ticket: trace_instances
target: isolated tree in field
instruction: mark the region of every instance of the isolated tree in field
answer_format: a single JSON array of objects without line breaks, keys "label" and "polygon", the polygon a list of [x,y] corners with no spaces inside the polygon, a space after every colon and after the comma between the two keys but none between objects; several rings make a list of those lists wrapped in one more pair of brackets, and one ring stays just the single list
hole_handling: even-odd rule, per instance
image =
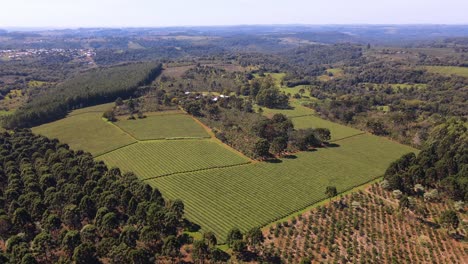
[{"label": "isolated tree in field", "polygon": [[453,228],[455,230],[458,228],[460,220],[456,212],[452,210],[447,210],[449,211],[445,211],[441,214],[440,219],[441,222],[444,226]]},{"label": "isolated tree in field", "polygon": [[338,194],[337,189],[335,186],[327,186],[326,189],[325,193],[330,200]]}]

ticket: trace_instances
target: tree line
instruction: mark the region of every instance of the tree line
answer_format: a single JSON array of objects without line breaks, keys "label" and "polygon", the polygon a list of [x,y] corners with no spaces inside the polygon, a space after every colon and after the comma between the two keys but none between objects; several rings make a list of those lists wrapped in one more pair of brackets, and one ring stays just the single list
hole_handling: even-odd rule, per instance
[{"label": "tree line", "polygon": [[65,117],[70,110],[114,101],[117,97],[126,98],[131,97],[138,87],[150,84],[161,72],[162,68],[161,64],[153,63],[136,63],[104,68],[93,69],[73,77],[51,89],[48,89],[17,110],[13,115],[6,117],[3,121],[3,127],[9,129],[35,126]]}]

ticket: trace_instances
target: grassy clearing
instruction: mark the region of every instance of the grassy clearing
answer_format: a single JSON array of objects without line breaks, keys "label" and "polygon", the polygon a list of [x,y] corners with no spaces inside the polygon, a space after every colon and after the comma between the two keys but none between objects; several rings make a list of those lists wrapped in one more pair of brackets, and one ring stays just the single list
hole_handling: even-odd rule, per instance
[{"label": "grassy clearing", "polygon": [[296,117],[292,118],[293,124],[296,129],[314,128],[327,128],[331,131],[332,141],[344,138],[363,133],[362,131],[336,123],[326,120],[316,116],[305,116],[301,117]]},{"label": "grassy clearing", "polygon": [[462,76],[468,78],[468,67],[464,67],[446,66],[427,66],[425,67],[429,72],[436,73],[447,76],[456,75]]},{"label": "grassy clearing", "polygon": [[83,108],[76,110],[75,110],[68,115],[71,116],[86,113],[101,113],[101,115],[106,111],[110,110],[114,107],[115,103],[112,102],[112,103],[103,104],[90,107]]},{"label": "grassy clearing", "polygon": [[63,119],[36,127],[32,129],[34,133],[41,134],[50,138],[56,138],[65,143],[69,144],[71,148],[77,150],[81,149],[89,152],[96,156],[123,146],[136,142],[133,138],[113,125],[101,119],[102,113],[98,113],[88,112],[89,113],[76,114]]},{"label": "grassy clearing", "polygon": [[[336,78],[343,77],[344,73],[342,69],[338,68],[331,68],[333,69],[328,69],[326,70],[327,74],[322,75],[317,78],[321,81],[328,81],[334,78]],[[330,72],[332,75],[331,77],[329,74]]]},{"label": "grassy clearing", "polygon": [[193,118],[185,114],[160,114],[156,113],[154,114],[148,113],[146,118],[142,119],[130,120],[123,119],[114,123],[126,132],[139,140],[163,139],[168,138],[209,138],[209,136],[203,128],[193,120]]},{"label": "grassy clearing", "polygon": [[281,91],[287,94],[289,93],[289,94],[293,95],[297,93],[301,94],[300,93],[300,90],[303,89],[304,89],[305,93],[302,95],[307,96],[309,96],[310,92],[310,85],[297,85],[299,86],[291,87],[281,87],[280,90]]},{"label": "grassy clearing", "polygon": [[325,198],[324,191],[326,186],[333,185],[341,192],[362,184],[382,175],[388,164],[401,155],[415,150],[409,147],[394,143],[385,139],[368,135],[360,135],[337,142],[339,147],[317,150],[319,151],[298,153],[295,158],[283,159],[281,163],[259,163],[243,166],[188,173],[154,179],[147,181],[162,191],[165,196],[171,199],[180,198],[184,201],[188,218],[201,225],[203,230],[210,230],[216,233],[219,240],[223,241],[229,229],[236,226],[245,231],[252,227],[265,225],[302,209]]},{"label": "grassy clearing", "polygon": [[251,161],[236,153],[225,148],[218,143],[210,140],[164,140],[160,141],[151,141],[141,142],[107,153],[97,158],[104,161],[110,166],[116,166],[126,171],[133,171],[142,179],[146,179],[176,173],[206,169],[210,168],[230,166],[249,163]]},{"label": "grassy clearing", "polygon": [[29,81],[28,84],[29,87],[41,87],[47,84],[48,84],[48,82],[33,80],[31,81]]},{"label": "grassy clearing", "polygon": [[[315,113],[313,109],[306,107],[301,104],[301,101],[295,100],[291,100],[290,103],[291,109],[271,109],[263,107],[262,107],[264,115],[270,117],[274,115],[275,114],[280,113],[285,115],[291,118],[300,116],[311,115]],[[257,112],[259,108],[257,105],[255,109]]]}]

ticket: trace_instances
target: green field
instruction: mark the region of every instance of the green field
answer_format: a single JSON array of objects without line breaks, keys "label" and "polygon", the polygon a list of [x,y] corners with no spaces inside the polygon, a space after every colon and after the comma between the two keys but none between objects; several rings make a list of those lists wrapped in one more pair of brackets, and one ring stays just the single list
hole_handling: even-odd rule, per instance
[{"label": "green field", "polygon": [[[190,117],[177,113],[160,113],[150,114],[146,119],[130,121],[118,121],[117,125],[105,121],[101,118],[102,112],[113,105],[109,104],[82,109],[75,111],[67,118],[34,128],[34,132],[58,139],[74,148],[89,151],[110,166],[118,166],[124,171],[134,171],[139,178],[160,189],[168,199],[180,198],[185,202],[187,218],[201,226],[203,231],[213,230],[222,243],[229,229],[236,226],[244,231],[255,226],[262,226],[300,210],[325,198],[324,191],[326,186],[335,185],[340,192],[358,186],[382,175],[389,164],[403,154],[415,150],[382,138],[363,133],[358,130],[327,121],[315,116],[312,109],[302,106],[300,100],[292,100],[293,110],[279,110],[265,109],[266,116],[278,112],[286,114],[292,118],[296,128],[325,127],[331,130],[334,142],[333,146],[312,151],[299,153],[275,163],[252,161],[214,139],[204,139],[200,138],[169,140],[165,139],[138,141],[125,131],[140,139],[192,136],[203,128]],[[182,125],[180,129],[172,126]],[[209,135],[205,130],[202,135]]]},{"label": "green field", "polygon": [[[264,107],[262,107],[263,113],[266,116],[270,117],[274,115],[275,114],[280,113],[285,115],[291,118],[296,117],[308,115],[312,115],[316,112],[313,109],[303,106],[299,100],[291,100],[290,103],[291,108],[289,109],[272,109]],[[258,111],[259,107],[255,105],[255,110]]]},{"label": "green field", "polygon": [[181,174],[149,180],[148,183],[160,189],[165,196],[171,199],[180,198],[185,202],[187,218],[201,225],[203,230],[212,230],[217,236],[219,241],[223,241],[229,229],[236,226],[245,231],[252,227],[265,225],[321,200],[326,198],[324,194],[325,187],[329,185],[335,185],[340,192],[350,189],[382,175],[389,163],[403,154],[415,150],[409,147],[398,144],[385,139],[369,135],[361,135],[338,141],[339,146],[311,152],[303,152],[296,154],[296,158],[288,159],[283,159],[281,163],[269,163],[265,162],[242,166]]},{"label": "green field", "polygon": [[239,155],[235,152],[227,149],[219,143],[212,140],[159,140],[157,141],[147,141],[121,148],[98,157],[99,160],[105,161],[107,165],[119,167],[125,171],[133,171],[142,179],[147,179],[169,174],[206,169],[208,168],[223,167],[249,163],[250,160]]},{"label": "green field", "polygon": [[192,117],[186,114],[174,112],[170,114],[162,114],[158,113],[150,114],[144,119],[129,120],[125,119],[117,121],[115,124],[123,130],[134,137],[139,140],[163,139],[170,138],[209,138],[209,136],[203,127],[196,123]]},{"label": "green field", "polygon": [[65,143],[69,144],[72,149],[79,150],[85,150],[96,156],[123,146],[136,142],[136,140],[112,124],[105,121],[101,118],[102,112],[89,112],[87,113],[75,114],[63,119],[36,127],[31,130],[35,133],[41,134],[50,138],[56,138]]},{"label": "green field", "polygon": [[326,120],[316,116],[304,116],[302,117],[296,117],[292,118],[293,124],[296,129],[314,128],[327,128],[331,131],[332,141],[364,133],[364,132],[359,130]]},{"label": "green field", "polygon": [[446,66],[427,66],[425,67],[429,72],[436,73],[447,76],[453,75],[457,75],[461,76],[466,77],[468,78],[468,67],[464,67]]}]

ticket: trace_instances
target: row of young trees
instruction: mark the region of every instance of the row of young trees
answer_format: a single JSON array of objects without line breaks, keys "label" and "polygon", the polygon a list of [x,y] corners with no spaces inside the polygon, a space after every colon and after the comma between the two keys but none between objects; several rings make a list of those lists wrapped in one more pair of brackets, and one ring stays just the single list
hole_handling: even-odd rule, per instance
[{"label": "row of young trees", "polygon": [[0,239],[5,248],[0,254],[0,263],[87,263],[153,263],[158,260],[167,260],[179,258],[181,244],[189,243],[189,239],[180,232],[184,225],[184,205],[181,200],[168,201],[164,199],[159,191],[142,182],[132,173],[122,174],[118,168],[108,169],[104,163],[95,161],[89,153],[70,150],[68,145],[33,134],[28,130],[16,130],[10,133],[6,132],[0,135]]}]

